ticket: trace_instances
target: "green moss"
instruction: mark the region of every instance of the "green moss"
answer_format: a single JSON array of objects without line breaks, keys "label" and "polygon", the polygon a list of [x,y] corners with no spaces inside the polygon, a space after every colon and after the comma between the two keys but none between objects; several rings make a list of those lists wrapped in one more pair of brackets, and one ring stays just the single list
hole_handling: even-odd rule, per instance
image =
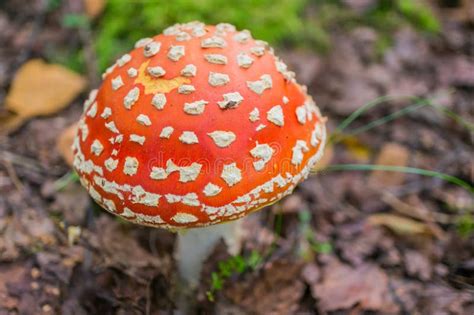
[{"label": "green moss", "polygon": [[122,53],[130,49],[135,41],[141,38],[160,33],[165,28],[172,24],[197,20],[211,24],[222,22],[228,22],[234,24],[240,29],[250,29],[255,37],[275,43],[297,36],[304,31],[304,22],[299,18],[308,0],[242,0],[238,1],[218,0],[177,0],[135,1],[131,2],[119,0],[110,0],[107,5],[105,13],[97,27],[97,46],[100,69],[105,69],[112,61]]}]

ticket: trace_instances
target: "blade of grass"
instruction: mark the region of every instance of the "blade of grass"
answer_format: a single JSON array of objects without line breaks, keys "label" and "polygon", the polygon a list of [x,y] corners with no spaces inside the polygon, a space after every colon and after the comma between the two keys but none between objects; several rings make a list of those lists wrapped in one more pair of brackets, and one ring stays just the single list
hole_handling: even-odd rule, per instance
[{"label": "blade of grass", "polygon": [[[355,135],[369,130],[394,120],[405,115],[415,111],[423,107],[427,106],[450,118],[471,132],[474,132],[474,124],[468,121],[459,115],[444,107],[433,104],[431,100],[411,95],[394,96],[386,95],[388,96],[383,96],[365,104],[350,115],[339,124],[335,131],[331,136],[327,142],[337,143],[346,134]],[[389,101],[398,100],[403,100],[406,99],[412,99],[416,103],[410,104],[395,112],[370,122],[363,126],[349,131],[343,132],[350,124],[367,111],[374,107]]]},{"label": "blade of grass", "polygon": [[430,104],[427,100],[422,100],[417,102],[385,116],[381,118],[372,121],[365,125],[364,126],[347,131],[345,134],[352,135],[356,135],[389,122],[410,113],[415,111],[425,106],[429,106]]},{"label": "blade of grass", "polygon": [[417,96],[408,95],[396,96],[390,95],[386,95],[375,99],[365,104],[356,110],[338,125],[334,132],[336,134],[340,133],[350,125],[356,119],[367,111],[374,107],[389,101],[397,100],[412,99],[417,100]]},{"label": "blade of grass", "polygon": [[436,178],[449,182],[465,189],[470,193],[474,195],[474,186],[457,177],[443,173],[435,171],[411,167],[384,165],[358,164],[337,164],[335,165],[330,165],[322,170],[323,171],[378,171],[397,172],[413,174]]}]

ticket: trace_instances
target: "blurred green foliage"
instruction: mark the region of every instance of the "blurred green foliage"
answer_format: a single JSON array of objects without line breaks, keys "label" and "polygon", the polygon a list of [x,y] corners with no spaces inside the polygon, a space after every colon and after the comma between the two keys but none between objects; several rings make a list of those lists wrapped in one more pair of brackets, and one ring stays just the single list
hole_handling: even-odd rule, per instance
[{"label": "blurred green foliage", "polygon": [[[349,9],[342,0],[241,0],[237,1],[221,0],[138,0],[131,1],[108,0],[105,11],[101,17],[91,25],[82,15],[64,15],[63,20],[63,27],[81,28],[90,27],[95,35],[94,43],[97,53],[99,68],[102,72],[119,56],[132,48],[135,41],[141,38],[160,33],[163,29],[173,24],[197,20],[211,24],[222,22],[232,23],[240,29],[249,29],[256,38],[265,40],[274,45],[284,45],[292,47],[303,47],[311,49],[318,53],[330,52],[331,44],[331,33],[338,30],[347,31],[360,26],[372,27],[378,34],[377,51],[382,54],[390,45],[394,31],[404,26],[411,26],[422,32],[435,33],[439,31],[440,25],[430,8],[418,1],[406,0],[374,0],[372,4],[361,12]],[[71,54],[71,62],[65,64],[77,70],[83,68],[78,62],[77,54]],[[56,7],[62,0],[50,0],[52,7]]]},{"label": "blurred green foliage", "polygon": [[457,219],[456,225],[458,234],[462,237],[467,238],[474,234],[474,216],[471,211],[471,213],[467,213],[461,216]]},{"label": "blurred green foliage", "polygon": [[177,0],[133,1],[109,0],[105,13],[98,25],[98,34],[96,43],[98,51],[99,63],[101,70],[110,65],[111,59],[130,49],[135,41],[143,37],[147,37],[159,33],[165,28],[178,22],[186,22],[197,20],[211,24],[222,22],[229,22],[241,29],[250,29],[256,38],[264,39],[273,43],[278,43],[303,31],[304,25],[300,16],[308,0],[241,0],[237,1],[221,0]]}]

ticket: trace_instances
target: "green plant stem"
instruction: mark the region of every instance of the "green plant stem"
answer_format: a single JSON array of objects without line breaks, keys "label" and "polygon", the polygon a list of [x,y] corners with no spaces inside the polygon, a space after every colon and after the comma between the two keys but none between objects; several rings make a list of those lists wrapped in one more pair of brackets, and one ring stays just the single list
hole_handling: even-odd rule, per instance
[{"label": "green plant stem", "polygon": [[322,170],[327,172],[336,171],[378,171],[397,172],[413,174],[431,177],[440,179],[451,183],[465,189],[470,193],[474,195],[474,186],[459,178],[454,176],[442,173],[435,171],[411,167],[384,165],[356,164],[338,164],[334,165],[330,165]]}]

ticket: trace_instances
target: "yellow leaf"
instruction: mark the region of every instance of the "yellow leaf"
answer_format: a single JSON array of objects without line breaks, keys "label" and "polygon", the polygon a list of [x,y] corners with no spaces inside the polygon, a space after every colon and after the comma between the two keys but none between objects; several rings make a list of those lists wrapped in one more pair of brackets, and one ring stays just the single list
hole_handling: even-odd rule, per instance
[{"label": "yellow leaf", "polygon": [[371,152],[370,148],[361,142],[357,137],[353,136],[344,136],[341,140],[341,142],[346,148],[349,154],[355,159],[362,162],[368,161],[369,157],[370,159]]},{"label": "yellow leaf", "polygon": [[377,226],[379,225],[384,226],[388,228],[394,232],[401,235],[416,235],[423,234],[432,235],[432,231],[428,225],[408,218],[396,215],[390,214],[375,214],[368,217],[368,224]]},{"label": "yellow leaf", "polygon": [[[7,126],[13,125],[18,126],[29,118],[36,116],[48,115],[56,113],[68,105],[86,86],[86,81],[79,75],[59,65],[48,65],[38,58],[27,62],[17,71],[10,90],[6,98],[6,109],[17,114],[1,123],[4,130],[3,123]],[[14,125],[11,121],[15,121]]]},{"label": "yellow leaf", "polygon": [[105,8],[106,0],[84,0],[85,11],[88,16],[92,18],[94,18],[100,15],[104,9]]}]

